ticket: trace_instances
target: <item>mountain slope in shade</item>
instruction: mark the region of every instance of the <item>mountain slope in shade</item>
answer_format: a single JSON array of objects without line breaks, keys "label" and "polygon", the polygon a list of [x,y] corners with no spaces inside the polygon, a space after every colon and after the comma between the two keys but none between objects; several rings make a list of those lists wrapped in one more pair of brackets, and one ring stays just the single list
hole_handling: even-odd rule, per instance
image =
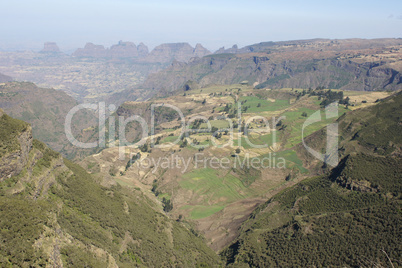
[{"label": "mountain slope in shade", "polygon": [[[18,82],[11,82],[0,86],[0,108],[12,116],[19,119],[29,122],[32,126],[34,137],[43,141],[55,150],[70,158],[78,156],[92,153],[93,150],[76,148],[71,145],[66,136],[64,128],[66,117],[69,111],[78,104],[74,99],[63,92],[52,89],[39,88],[34,83]],[[92,127],[98,125],[93,111],[81,110],[73,117],[72,126],[73,133],[84,142],[91,140],[97,131]]]}]

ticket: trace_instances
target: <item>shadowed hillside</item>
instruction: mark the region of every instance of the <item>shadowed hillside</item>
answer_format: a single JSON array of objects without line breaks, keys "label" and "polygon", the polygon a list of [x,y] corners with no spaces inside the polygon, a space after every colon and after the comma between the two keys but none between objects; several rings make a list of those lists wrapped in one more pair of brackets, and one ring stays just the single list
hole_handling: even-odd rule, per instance
[{"label": "shadowed hillside", "polygon": [[[12,116],[19,119],[29,122],[32,126],[34,137],[46,143],[53,149],[61,153],[68,158],[78,157],[94,153],[97,149],[81,149],[73,146],[67,139],[64,126],[67,114],[74,106],[78,105],[77,101],[63,92],[52,89],[39,88],[34,83],[20,82],[11,82],[0,86],[0,108]],[[94,111],[85,110],[81,110],[73,117],[72,124],[72,130],[74,135],[83,142],[91,141],[97,133],[96,127],[97,123]]]}]

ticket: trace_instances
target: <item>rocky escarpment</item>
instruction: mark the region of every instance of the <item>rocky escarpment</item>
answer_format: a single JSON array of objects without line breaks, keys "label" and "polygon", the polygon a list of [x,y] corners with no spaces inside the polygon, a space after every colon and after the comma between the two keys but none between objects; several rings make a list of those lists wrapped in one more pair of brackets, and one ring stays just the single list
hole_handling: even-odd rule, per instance
[{"label": "rocky escarpment", "polygon": [[[187,81],[193,81],[202,86],[210,84],[234,84],[246,80],[260,88],[305,88],[322,86],[326,88],[349,90],[369,91],[378,90],[397,90],[402,88],[402,76],[399,62],[394,59],[374,62],[362,62],[361,58],[351,59],[339,56],[339,53],[333,52],[318,53],[313,51],[292,52],[287,53],[283,52],[271,53],[227,54],[215,54],[191,61],[186,64],[173,64],[168,68],[158,73],[149,75],[143,86],[154,90],[163,89],[171,91],[182,88]],[[396,53],[396,57],[402,57],[400,50]]]},{"label": "rocky escarpment", "polygon": [[155,74],[149,75],[142,87],[157,90],[164,89],[170,91],[182,88],[189,81],[193,81],[202,87],[209,84],[230,84],[239,83],[246,80],[260,88],[314,88],[320,86],[333,89],[368,91],[377,90],[397,90],[402,88],[402,39],[375,39],[371,40],[355,39],[336,40],[318,39],[306,40],[279,42],[265,42],[240,48],[236,45],[229,49],[221,48],[212,55],[207,55],[200,59],[193,59],[185,64],[173,64],[168,68]]},{"label": "rocky escarpment", "polygon": [[32,146],[32,136],[29,135],[28,132],[24,132],[18,139],[21,143],[21,150],[19,150],[2,157],[0,161],[0,181],[13,176],[18,175],[26,164],[28,160],[29,147]]},{"label": "rocky escarpment", "polygon": [[[215,53],[216,54],[232,53],[234,54],[243,52],[241,51],[243,50],[239,50],[238,46],[236,44],[231,47],[232,48],[225,49],[225,47],[222,47],[218,49]],[[250,52],[249,50],[248,52]]]},{"label": "rocky escarpment", "polygon": [[13,194],[20,193],[24,191],[32,198],[35,199],[40,198],[46,195],[52,185],[56,184],[56,178],[63,173],[71,173],[65,165],[62,156],[58,153],[53,151],[41,142],[37,140],[33,140],[32,146],[28,154],[28,160],[27,162],[21,171],[17,176],[18,180],[14,186],[8,191]]},{"label": "rocky escarpment", "polygon": [[248,53],[269,52],[274,50],[277,48],[284,48],[287,50],[309,50],[313,48],[318,50],[322,49],[327,50],[341,51],[348,50],[377,48],[388,47],[402,44],[401,43],[401,39],[393,38],[371,39],[360,39],[356,38],[350,39],[324,39],[316,38],[318,39],[296,40],[283,41],[275,42],[271,41],[258,43],[239,48],[236,44],[229,48],[222,47],[215,52],[215,54],[229,53],[242,54]]},{"label": "rocky escarpment", "polygon": [[324,59],[320,60],[313,60],[299,63],[299,62],[284,61],[280,67],[272,69],[272,74],[267,76],[267,80],[263,82],[255,81],[262,84],[258,87],[281,88],[303,88],[323,86],[327,88],[362,91],[387,90],[397,90],[402,88],[401,77],[401,73],[398,71],[385,65],[385,62],[381,63],[357,63],[349,60],[331,59]]},{"label": "rocky escarpment", "polygon": [[[27,163],[29,153],[32,147],[32,128],[26,123],[18,120],[15,124],[9,121],[13,120],[0,109],[0,121],[2,130],[1,131],[2,136],[0,143],[0,181],[4,181],[3,180],[19,174]],[[11,128],[13,129],[3,129],[6,128]]]},{"label": "rocky escarpment", "polygon": [[[150,74],[144,83],[142,87],[157,90],[164,89],[171,91],[181,88],[189,81],[195,81],[204,86],[203,80],[203,76],[206,77],[213,75],[214,72],[219,72],[236,56],[231,54],[221,54],[216,56],[212,55],[190,61],[189,63],[179,62],[174,62],[166,69],[157,73]],[[218,83],[220,82],[224,83],[227,77],[222,77],[214,82]]]},{"label": "rocky escarpment", "polygon": [[35,199],[46,193],[52,185],[56,183],[56,177],[67,169],[63,162],[62,156],[58,153],[51,150],[43,143],[33,139],[31,126],[24,122],[10,117],[0,109],[0,126],[1,130],[0,153],[0,182],[14,177],[13,182],[7,192],[13,194],[20,193],[24,191],[30,196]]}]

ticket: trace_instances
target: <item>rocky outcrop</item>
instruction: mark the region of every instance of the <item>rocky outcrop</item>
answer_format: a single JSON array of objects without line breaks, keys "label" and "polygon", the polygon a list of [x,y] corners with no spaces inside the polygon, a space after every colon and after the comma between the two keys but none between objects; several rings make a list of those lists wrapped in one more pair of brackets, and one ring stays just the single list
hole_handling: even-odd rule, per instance
[{"label": "rocky outcrop", "polygon": [[29,161],[25,168],[27,172],[24,176],[19,182],[22,185],[13,190],[14,194],[21,191],[25,190],[24,184],[29,183],[31,189],[30,194],[31,198],[36,199],[46,196],[51,186],[57,183],[56,180],[57,176],[58,176],[64,172],[65,174],[72,173],[65,165],[62,157],[60,154],[52,159],[47,167],[41,167],[39,173],[38,171],[34,172],[39,161],[44,158],[44,153],[37,149],[33,149],[32,153],[32,161]]},{"label": "rocky outcrop", "polygon": [[[273,75],[267,75],[268,79],[258,87],[283,88],[303,88],[323,86],[326,88],[361,91],[390,90],[395,90],[402,89],[401,77],[401,73],[393,69],[386,66],[385,63],[358,63],[351,61],[327,59],[323,59],[299,63],[297,62],[291,62],[285,63],[281,66],[277,66],[273,71]],[[299,65],[308,66],[308,69],[302,69]]]},{"label": "rocky outcrop", "polygon": [[[11,151],[3,156],[0,160],[0,182],[7,178],[18,175],[22,170],[27,163],[30,150],[31,151],[33,138],[32,137],[32,128],[28,124],[26,130],[19,134],[16,138],[19,144],[19,149]],[[2,113],[0,110],[0,114]]]},{"label": "rocky outcrop", "polygon": [[211,54],[211,53],[208,49],[204,48],[201,44],[197,43],[193,52],[193,56],[195,57],[199,57],[200,58],[205,56]]},{"label": "rocky outcrop", "polygon": [[7,115],[0,109],[1,125],[2,128],[7,128],[7,131],[1,133],[7,135],[7,138],[1,139],[0,144],[1,151],[0,164],[0,182],[15,176],[18,176],[12,187],[8,189],[8,192],[14,195],[23,191],[27,190],[32,199],[36,199],[46,194],[50,187],[56,183],[56,177],[63,172],[67,172],[67,167],[65,166],[61,155],[49,149],[45,144],[33,139],[31,126],[25,122],[12,118]]},{"label": "rocky outcrop", "polygon": [[215,53],[216,54],[220,54],[225,53],[225,47],[222,47],[218,49]]},{"label": "rocky outcrop", "polygon": [[[142,87],[146,88],[158,90],[159,89],[164,88],[170,91],[183,87],[186,82],[190,80],[198,83],[202,80],[202,76],[204,76],[208,73],[218,72],[220,70],[230,62],[230,60],[236,55],[224,54],[219,56],[211,55],[201,58],[193,59],[188,63],[173,61],[169,68],[154,74],[150,74],[144,83]],[[204,68],[200,73],[199,67]],[[220,83],[217,80],[216,83]]]},{"label": "rocky outcrop", "polygon": [[55,42],[45,42],[44,44],[44,48],[39,52],[43,53],[59,53],[61,52],[59,48]]},{"label": "rocky outcrop", "polygon": [[336,182],[343,187],[344,187],[350,190],[362,192],[378,192],[379,190],[373,187],[372,187],[370,182],[364,180],[360,181],[354,180],[351,178],[344,177],[340,177],[338,178],[337,178]]},{"label": "rocky outcrop", "polygon": [[239,50],[237,45],[236,44],[234,45],[229,49],[225,50],[225,53],[237,53],[238,51]]}]

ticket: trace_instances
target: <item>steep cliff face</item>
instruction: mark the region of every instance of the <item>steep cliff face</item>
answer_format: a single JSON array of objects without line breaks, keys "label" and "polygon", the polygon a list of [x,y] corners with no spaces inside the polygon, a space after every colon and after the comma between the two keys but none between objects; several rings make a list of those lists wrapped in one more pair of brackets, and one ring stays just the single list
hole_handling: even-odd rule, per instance
[{"label": "steep cliff face", "polygon": [[201,86],[212,84],[233,84],[246,80],[260,88],[305,88],[322,86],[335,89],[370,91],[375,90],[396,90],[402,88],[401,74],[402,70],[402,41],[398,39],[377,39],[371,40],[353,39],[337,40],[315,39],[313,40],[306,40],[279,42],[265,42],[240,48],[236,45],[228,49],[222,48],[213,54],[199,59],[194,59],[183,65],[174,65],[155,74],[149,75],[144,84],[144,88],[174,90],[181,88],[188,81],[195,81]]},{"label": "steep cliff face", "polygon": [[[264,71],[265,69],[260,67],[261,70],[256,82],[261,83],[260,88],[264,87],[279,88],[304,88],[322,86],[326,88],[363,91],[384,90],[397,90],[402,88],[400,81],[401,73],[394,69],[388,67],[383,63],[357,63],[349,60],[329,59],[315,60],[303,62],[283,62],[282,66],[276,66],[272,69],[272,73],[265,76]],[[261,81],[265,77],[267,77],[266,81]]]},{"label": "steep cliff face", "polygon": [[[194,59],[188,63],[180,62],[173,62],[169,68],[154,74],[150,74],[144,83],[142,87],[156,90],[163,89],[170,91],[183,87],[186,82],[190,80],[199,82],[203,86],[202,78],[208,79],[208,77],[221,70],[228,65],[231,60],[237,56],[230,54],[221,54],[219,55],[212,55],[204,57],[200,59]],[[227,77],[220,77],[222,81],[227,79]],[[217,80],[214,83],[218,83],[221,81]]]},{"label": "steep cliff face", "polygon": [[6,114],[0,109],[0,131],[1,135],[0,146],[0,181],[19,174],[27,163],[29,153],[32,147],[32,128],[26,123],[22,121],[13,119]]},{"label": "steep cliff face", "polygon": [[[197,82],[201,87],[210,84],[232,84],[247,80],[254,84],[258,84],[257,88],[305,88],[322,86],[326,88],[350,90],[370,91],[375,90],[397,90],[402,88],[401,67],[396,64],[388,64],[394,60],[372,62],[366,62],[359,59],[352,59],[336,56],[336,52],[326,53],[317,53],[312,51],[308,52],[298,52],[284,53],[280,52],[274,53],[224,54],[215,54],[191,61],[187,64],[173,65],[166,69],[154,74],[149,75],[144,84],[144,88],[175,90],[183,87],[185,82],[191,80]],[[402,57],[400,50],[397,57]]]},{"label": "steep cliff face", "polygon": [[67,169],[63,163],[61,155],[47,148],[45,144],[33,139],[32,134],[32,129],[29,124],[19,120],[11,118],[0,109],[0,124],[2,137],[0,145],[1,150],[0,165],[0,182],[7,180],[14,177],[14,185],[8,189],[8,193],[14,194],[26,191],[26,194],[35,199],[41,195],[46,194],[49,189],[56,181],[56,177]]}]

